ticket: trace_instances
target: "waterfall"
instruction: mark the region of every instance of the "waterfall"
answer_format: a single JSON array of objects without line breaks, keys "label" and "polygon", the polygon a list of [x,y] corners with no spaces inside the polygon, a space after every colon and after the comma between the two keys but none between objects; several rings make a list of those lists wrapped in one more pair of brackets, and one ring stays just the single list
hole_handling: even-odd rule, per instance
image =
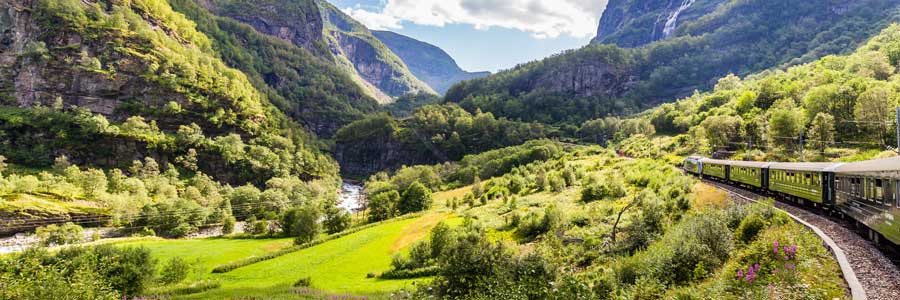
[{"label": "waterfall", "polygon": [[676,27],[678,18],[681,13],[688,8],[693,5],[696,0],[683,0],[682,5],[670,15],[665,24],[663,31],[663,39],[668,38],[672,33]]}]

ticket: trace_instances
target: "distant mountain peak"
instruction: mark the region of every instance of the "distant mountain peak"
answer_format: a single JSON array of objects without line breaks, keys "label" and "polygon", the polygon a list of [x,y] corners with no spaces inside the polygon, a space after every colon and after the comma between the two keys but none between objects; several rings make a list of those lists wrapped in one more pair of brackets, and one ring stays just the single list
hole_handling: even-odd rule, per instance
[{"label": "distant mountain peak", "polygon": [[404,61],[412,73],[431,87],[438,93],[443,94],[454,84],[464,80],[488,76],[491,72],[468,72],[459,67],[454,59],[442,49],[434,45],[390,31],[373,31],[372,34],[381,41]]}]

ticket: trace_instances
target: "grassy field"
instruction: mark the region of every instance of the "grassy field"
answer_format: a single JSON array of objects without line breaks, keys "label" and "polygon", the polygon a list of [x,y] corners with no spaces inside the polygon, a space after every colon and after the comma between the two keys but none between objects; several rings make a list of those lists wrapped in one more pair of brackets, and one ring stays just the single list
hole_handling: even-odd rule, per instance
[{"label": "grassy field", "polygon": [[[416,280],[383,280],[366,277],[370,273],[377,274],[388,270],[394,254],[405,250],[414,242],[426,236],[435,225],[450,215],[434,212],[418,218],[390,222],[312,247],[221,274],[210,273],[213,267],[232,261],[277,250],[292,245],[292,239],[225,239],[219,238],[187,240],[148,240],[120,243],[120,245],[144,246],[151,250],[154,256],[164,262],[172,257],[178,256],[196,263],[198,267],[188,281],[211,280],[220,282],[222,287],[201,293],[181,296],[185,299],[257,299],[253,296],[263,295],[279,298],[324,298],[331,296],[361,295],[378,297],[406,287],[412,287]],[[325,291],[325,295],[310,296],[316,292],[291,288],[297,280],[309,276],[312,280],[311,289]]]}]

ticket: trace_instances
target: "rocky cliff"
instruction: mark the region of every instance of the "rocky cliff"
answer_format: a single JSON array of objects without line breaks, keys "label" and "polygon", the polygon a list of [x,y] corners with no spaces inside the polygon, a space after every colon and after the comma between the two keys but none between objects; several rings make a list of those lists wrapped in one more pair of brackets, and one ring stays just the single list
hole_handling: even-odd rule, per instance
[{"label": "rocky cliff", "polygon": [[[126,2],[114,2],[79,0],[11,0],[0,3],[0,114],[0,152],[14,163],[35,167],[48,167],[55,157],[66,154],[73,163],[106,167],[126,167],[133,160],[147,156],[154,157],[164,166],[192,152],[200,170],[222,181],[240,184],[249,182],[262,184],[278,172],[307,178],[333,175],[336,171],[334,163],[320,153],[312,137],[269,102],[268,97],[255,88],[246,74],[229,67],[220,58],[210,39],[194,27],[194,23],[175,11],[164,1],[135,0]],[[284,163],[270,164],[282,160],[298,160],[302,156],[311,164],[284,168]],[[276,159],[266,163],[256,160],[263,156]]]},{"label": "rocky cliff", "polygon": [[403,60],[415,76],[427,84],[438,93],[443,95],[454,84],[460,81],[488,76],[491,72],[468,72],[461,69],[450,55],[438,47],[403,35],[388,31],[372,31],[372,34]]},{"label": "rocky cliff", "polygon": [[318,7],[313,0],[292,0],[288,1],[270,0],[236,1],[206,0],[200,3],[212,12],[219,15],[229,17],[243,23],[250,25],[259,32],[265,34],[276,37],[308,50],[320,56],[325,57],[327,53],[322,37],[323,23]]},{"label": "rocky cliff", "polygon": [[591,42],[613,44],[623,47],[637,47],[678,35],[678,26],[685,23],[699,18],[713,11],[720,4],[729,0],[665,0],[657,1],[625,0],[610,0],[601,17],[597,35]]}]

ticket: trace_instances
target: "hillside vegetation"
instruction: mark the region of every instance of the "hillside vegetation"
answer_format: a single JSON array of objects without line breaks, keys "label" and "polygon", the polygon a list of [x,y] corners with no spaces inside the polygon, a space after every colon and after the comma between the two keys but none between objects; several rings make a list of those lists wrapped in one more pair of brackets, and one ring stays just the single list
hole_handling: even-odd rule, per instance
[{"label": "hillside vegetation", "polygon": [[[800,1],[731,0],[720,5],[708,14],[679,25],[673,37],[637,48],[623,49],[614,46],[595,44],[538,61],[527,63],[485,78],[466,81],[456,85],[447,92],[446,101],[458,103],[469,111],[477,109],[515,120],[578,124],[586,120],[615,115],[635,113],[663,102],[690,95],[695,89],[704,90],[712,87],[716,79],[731,73],[742,76],[769,69],[808,62],[830,54],[847,53],[896,19],[898,6],[895,1],[869,0],[849,3],[826,0]],[[641,5],[635,0],[628,5]]]},{"label": "hillside vegetation", "polygon": [[[852,54],[843,56],[828,56],[814,62],[790,68],[784,71],[773,71],[747,77],[744,81],[735,76],[722,77],[712,92],[699,93],[672,104],[666,104],[645,113],[639,118],[652,124],[657,132],[676,136],[671,143],[683,146],[682,151],[709,154],[720,152],[756,159],[819,160],[845,158],[854,153],[846,148],[879,151],[895,147],[896,113],[900,84],[898,73],[900,62],[900,26],[892,25],[866,43]],[[800,157],[801,135],[804,151]]]}]

